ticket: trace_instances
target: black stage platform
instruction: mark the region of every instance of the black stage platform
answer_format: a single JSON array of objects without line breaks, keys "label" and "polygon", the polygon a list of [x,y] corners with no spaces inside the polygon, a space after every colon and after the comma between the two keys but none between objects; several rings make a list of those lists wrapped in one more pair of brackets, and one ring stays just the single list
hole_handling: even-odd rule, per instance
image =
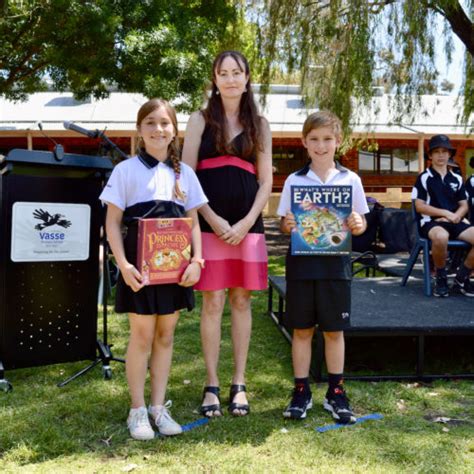
[{"label": "black stage platform", "polygon": [[[448,298],[426,297],[423,292],[423,284],[421,278],[411,278],[407,286],[400,287],[400,278],[392,277],[382,277],[378,278],[354,278],[352,288],[352,302],[351,327],[346,333],[346,338],[357,337],[383,337],[412,336],[417,340],[416,369],[414,374],[396,375],[345,376],[346,379],[369,380],[400,380],[407,379],[426,380],[440,378],[474,378],[474,373],[448,374],[426,374],[424,365],[425,359],[425,339],[430,336],[473,336],[474,343],[474,299],[459,295],[452,295]],[[284,277],[270,276],[269,281],[269,300],[268,311],[287,339],[291,341],[291,336],[281,322],[281,316],[284,310],[284,298],[286,286]],[[322,366],[324,350],[323,334],[317,333],[313,346],[312,376],[319,382],[322,378]],[[275,290],[278,296],[278,310],[273,310],[273,294]]]},{"label": "black stage platform", "polygon": [[[379,269],[388,276],[402,277],[410,255],[406,251],[393,254],[388,254],[378,253],[377,256]],[[423,277],[423,270],[420,258],[418,260],[415,264],[411,273],[411,277],[417,278],[421,280]]]}]

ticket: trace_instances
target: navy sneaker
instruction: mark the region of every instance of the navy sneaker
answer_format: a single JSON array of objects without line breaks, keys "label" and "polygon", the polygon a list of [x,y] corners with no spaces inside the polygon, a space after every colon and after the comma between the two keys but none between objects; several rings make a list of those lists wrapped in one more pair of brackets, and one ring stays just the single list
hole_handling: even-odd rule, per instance
[{"label": "navy sneaker", "polygon": [[308,392],[300,389],[294,388],[291,401],[283,413],[284,418],[299,419],[297,420],[305,419],[307,415],[307,410],[311,409],[313,405],[311,392]]},{"label": "navy sneaker", "polygon": [[454,292],[463,294],[464,295],[470,297],[474,297],[474,286],[472,282],[471,282],[468,277],[464,282],[460,282],[456,277],[454,280],[453,286],[452,288]]},{"label": "navy sneaker", "polygon": [[344,390],[340,387],[336,387],[332,392],[328,389],[324,402],[323,406],[327,411],[331,412],[333,419],[337,422],[341,424],[351,424],[356,422],[356,418],[349,404],[349,401]]},{"label": "navy sneaker", "polygon": [[437,297],[448,297],[449,295],[449,289],[448,284],[447,277],[443,276],[437,276],[435,282],[435,286],[433,290],[433,295]]}]

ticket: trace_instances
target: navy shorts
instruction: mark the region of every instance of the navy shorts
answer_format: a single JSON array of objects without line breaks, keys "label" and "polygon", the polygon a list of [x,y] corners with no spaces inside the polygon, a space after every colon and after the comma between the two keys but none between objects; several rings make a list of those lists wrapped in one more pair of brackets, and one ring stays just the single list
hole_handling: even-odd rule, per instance
[{"label": "navy shorts", "polygon": [[433,221],[428,222],[421,227],[420,231],[420,235],[425,238],[428,238],[428,234],[431,229],[435,227],[439,226],[446,230],[449,234],[449,239],[457,239],[459,235],[467,229],[474,226],[463,222],[460,222],[456,224],[450,222],[446,222],[433,220]]},{"label": "navy shorts", "polygon": [[286,304],[286,311],[283,317],[283,324],[290,329],[308,329],[316,326],[324,332],[342,331],[350,327],[351,289],[351,280],[294,280],[287,281]]}]

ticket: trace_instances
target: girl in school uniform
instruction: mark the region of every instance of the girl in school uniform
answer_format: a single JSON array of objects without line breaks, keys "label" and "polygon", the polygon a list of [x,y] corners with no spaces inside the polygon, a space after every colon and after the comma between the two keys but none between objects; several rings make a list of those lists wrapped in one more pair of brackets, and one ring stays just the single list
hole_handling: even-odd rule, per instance
[{"label": "girl in school uniform", "polygon": [[[126,372],[131,398],[131,407],[127,423],[132,438],[142,440],[152,439],[155,435],[151,422],[162,435],[174,435],[182,432],[181,426],[173,420],[168,410],[170,402],[165,403],[165,393],[171,365],[174,333],[180,310],[184,308],[191,310],[194,306],[193,286],[199,279],[203,263],[201,251],[201,236],[197,213],[197,209],[206,203],[207,199],[193,170],[188,166],[180,162],[176,113],[168,101],[153,99],[144,104],[138,111],[136,125],[139,137],[139,146],[137,155],[117,165],[100,197],[107,205],[106,228],[110,245],[120,271],[120,275],[116,290],[116,312],[129,312],[130,335],[126,358]],[[192,217],[192,242],[193,256],[179,283],[145,286],[141,275],[136,267],[138,218],[171,217]],[[146,409],[144,391],[148,360],[150,369],[151,387],[151,404]],[[122,223],[126,228],[126,237],[122,237]]]}]

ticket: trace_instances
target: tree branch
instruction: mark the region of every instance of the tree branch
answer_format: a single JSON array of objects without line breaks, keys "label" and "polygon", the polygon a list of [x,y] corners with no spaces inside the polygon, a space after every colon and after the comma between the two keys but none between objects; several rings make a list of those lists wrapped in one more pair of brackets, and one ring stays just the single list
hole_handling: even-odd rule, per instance
[{"label": "tree branch", "polygon": [[[39,69],[38,64],[32,68],[25,68],[28,61],[32,58],[34,54],[39,52],[41,48],[35,47],[24,56],[18,63],[17,67],[10,69],[9,74],[7,78],[4,83],[7,87],[15,82],[20,77],[24,77],[29,75],[33,72]],[[44,66],[40,61],[39,65]],[[20,75],[20,71],[23,71]]]},{"label": "tree branch", "polygon": [[23,36],[29,32],[30,36],[33,34],[33,30],[38,24],[40,20],[39,16],[34,19],[30,21],[23,24],[15,38],[14,37],[11,41],[12,48],[15,48]]},{"label": "tree branch", "polygon": [[432,8],[439,13],[442,14],[449,23],[453,31],[463,43],[472,57],[474,57],[474,25],[468,16],[467,16],[459,2],[447,3],[444,7],[439,3],[435,6],[430,5],[430,8]]},{"label": "tree branch", "polygon": [[379,13],[387,6],[394,3],[397,3],[398,0],[386,0],[376,1],[376,0],[367,3],[373,14],[377,14]]}]

